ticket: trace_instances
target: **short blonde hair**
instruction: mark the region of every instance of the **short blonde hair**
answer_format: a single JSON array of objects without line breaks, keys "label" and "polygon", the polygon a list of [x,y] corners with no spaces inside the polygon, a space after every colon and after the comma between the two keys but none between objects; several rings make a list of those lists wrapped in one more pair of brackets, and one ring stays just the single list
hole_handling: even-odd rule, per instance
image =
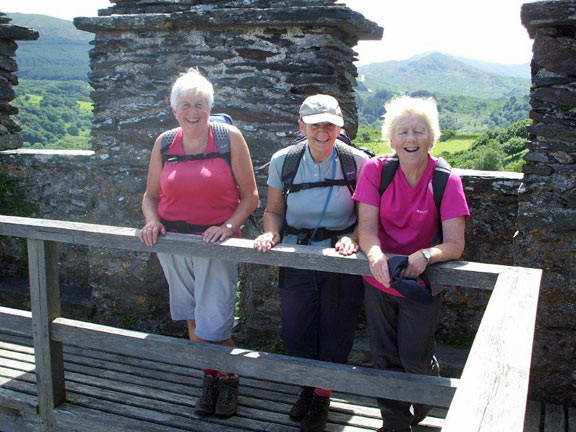
[{"label": "short blonde hair", "polygon": [[181,74],[172,87],[170,99],[170,104],[173,109],[176,109],[182,97],[188,95],[198,95],[205,99],[210,109],[212,108],[214,97],[214,92],[212,84],[195,68],[191,68],[185,73]]},{"label": "short blonde hair", "polygon": [[404,115],[409,114],[413,114],[421,116],[425,119],[432,139],[431,147],[433,147],[440,138],[441,132],[439,122],[439,115],[436,102],[433,97],[425,98],[406,96],[396,96],[385,105],[386,112],[384,116],[384,122],[382,128],[382,138],[389,143],[394,130],[397,120]]}]

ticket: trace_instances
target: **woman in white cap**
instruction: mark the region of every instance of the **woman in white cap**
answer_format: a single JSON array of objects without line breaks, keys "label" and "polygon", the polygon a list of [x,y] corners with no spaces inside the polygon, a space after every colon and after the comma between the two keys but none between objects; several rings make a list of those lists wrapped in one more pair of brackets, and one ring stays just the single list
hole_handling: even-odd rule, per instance
[{"label": "woman in white cap", "polygon": [[[265,253],[281,241],[285,244],[300,244],[325,247],[333,247],[343,255],[350,255],[360,250],[355,228],[357,218],[352,194],[356,179],[368,155],[338,140],[344,122],[338,101],[330,95],[314,95],[306,99],[300,107],[299,129],[305,139],[274,154],[269,168],[267,204],[264,215],[264,232],[255,241],[255,249]],[[282,322],[282,336],[288,355],[341,363],[346,362],[351,351],[358,315],[362,306],[363,287],[359,276],[282,267],[280,275]],[[327,420],[331,390],[304,386],[290,413],[290,417],[301,422],[301,431],[323,431]]]}]

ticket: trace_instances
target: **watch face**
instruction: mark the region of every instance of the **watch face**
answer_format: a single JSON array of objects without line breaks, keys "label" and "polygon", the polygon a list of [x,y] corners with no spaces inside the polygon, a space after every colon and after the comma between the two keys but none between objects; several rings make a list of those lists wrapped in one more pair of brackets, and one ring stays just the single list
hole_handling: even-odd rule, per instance
[{"label": "watch face", "polygon": [[430,252],[426,250],[422,250],[422,253],[428,262],[431,258],[431,256]]},{"label": "watch face", "polygon": [[232,231],[233,229],[233,225],[229,223],[228,223],[224,225],[226,226],[226,227]]}]

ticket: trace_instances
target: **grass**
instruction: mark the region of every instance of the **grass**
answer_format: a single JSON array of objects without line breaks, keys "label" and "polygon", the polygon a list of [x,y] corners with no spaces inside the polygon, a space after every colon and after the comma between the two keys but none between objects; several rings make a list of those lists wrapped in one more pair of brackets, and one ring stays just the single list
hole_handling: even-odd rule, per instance
[{"label": "grass", "polygon": [[455,137],[449,140],[437,143],[433,149],[432,152],[433,156],[437,156],[443,152],[454,152],[467,150],[472,144],[479,135],[480,134],[457,134]]},{"label": "grass", "polygon": [[[361,127],[358,132],[357,137],[354,142],[358,147],[366,147],[377,155],[392,153],[392,149],[389,147],[388,143],[384,143],[380,138],[380,133],[378,130]],[[443,152],[447,152],[451,153],[466,150],[470,148],[475,139],[479,137],[479,133],[457,133],[452,139],[437,143],[432,151],[432,155],[436,157]]]}]

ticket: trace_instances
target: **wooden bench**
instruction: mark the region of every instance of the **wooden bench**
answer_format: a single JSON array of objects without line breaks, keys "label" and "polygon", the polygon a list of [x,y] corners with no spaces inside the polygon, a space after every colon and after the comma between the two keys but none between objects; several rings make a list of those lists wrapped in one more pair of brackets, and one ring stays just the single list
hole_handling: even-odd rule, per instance
[{"label": "wooden bench", "polygon": [[[208,366],[237,372],[244,381],[257,380],[271,387],[309,385],[333,389],[342,394],[360,395],[362,403],[350,402],[352,406],[369,405],[366,398],[385,397],[428,404],[448,409],[442,428],[445,432],[479,431],[523,431],[536,309],[542,270],[465,262],[453,262],[434,265],[428,270],[434,282],[493,291],[461,378],[457,379],[406,374],[295,358],[267,353],[195,343],[185,340],[125,330],[61,318],[60,309],[56,244],[60,242],[145,252],[167,252],[209,257],[227,257],[244,262],[319,270],[356,274],[369,274],[366,256],[341,257],[334,250],[301,246],[279,246],[265,255],[255,251],[251,240],[231,239],[219,244],[204,244],[198,236],[167,234],[152,249],[139,242],[136,229],[48,220],[0,216],[0,234],[27,238],[32,312],[0,308],[0,330],[9,337],[33,335],[34,361],[32,369],[21,372],[26,379],[3,377],[0,386],[0,406],[5,406],[4,419],[13,424],[37,424],[41,430],[232,430],[293,430],[295,425],[286,422],[283,412],[268,411],[269,418],[254,424],[250,416],[240,414],[225,424],[190,417],[183,423],[170,424],[171,407],[184,405],[186,413],[191,412],[192,400],[184,395],[170,402],[159,412],[157,420],[145,419],[129,410],[117,409],[115,413],[110,406],[121,406],[102,393],[89,397],[77,397],[79,384],[69,377],[75,372],[65,368],[70,362],[66,356],[70,349],[106,353],[108,360],[123,357],[135,358],[150,363],[197,370]],[[339,425],[333,419],[339,412],[335,409],[330,412],[330,430],[358,430],[353,421]],[[375,423],[368,421],[365,428],[374,429],[379,426],[377,413],[370,411]],[[17,384],[26,387],[27,391],[18,391]],[[12,340],[3,343],[23,346]],[[35,385],[37,396],[29,393]],[[260,399],[259,392],[252,399]]]}]

